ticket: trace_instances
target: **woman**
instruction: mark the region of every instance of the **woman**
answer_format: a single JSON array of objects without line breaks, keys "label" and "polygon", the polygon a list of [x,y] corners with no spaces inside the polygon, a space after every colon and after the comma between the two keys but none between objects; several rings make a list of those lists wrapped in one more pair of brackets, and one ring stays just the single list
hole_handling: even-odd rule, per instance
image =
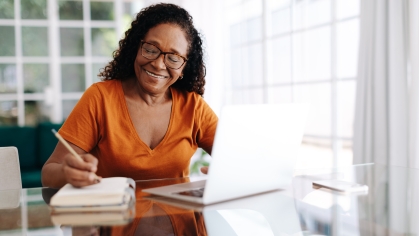
[{"label": "woman", "polygon": [[113,59],[100,74],[103,78],[102,82],[97,83],[88,88],[63,125],[59,132],[71,145],[85,162],[77,160],[60,142],[44,166],[42,172],[43,186],[60,187],[67,183],[77,186],[84,186],[96,183],[95,174],[104,177],[121,176],[130,177],[136,180],[147,179],[182,177],[189,175],[189,160],[199,146],[210,154],[218,118],[202,98],[205,82],[205,69],[203,58],[202,40],[193,25],[192,18],[184,9],[172,4],[157,4],[144,9],[138,13],[130,28],[125,34],[125,38],[119,42],[119,49],[114,52]]}]

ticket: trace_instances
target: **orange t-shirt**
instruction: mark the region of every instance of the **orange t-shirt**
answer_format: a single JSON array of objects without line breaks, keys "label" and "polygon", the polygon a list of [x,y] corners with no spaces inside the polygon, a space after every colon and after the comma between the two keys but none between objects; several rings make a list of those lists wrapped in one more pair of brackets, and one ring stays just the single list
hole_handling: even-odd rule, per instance
[{"label": "orange t-shirt", "polygon": [[87,89],[59,131],[63,138],[98,158],[98,175],[104,177],[122,176],[132,178],[136,180],[183,177],[188,176],[190,160],[198,147],[208,150],[212,148],[218,118],[201,96],[193,92],[181,91],[170,87],[172,95],[172,107],[170,121],[167,131],[163,139],[153,150],[141,140],[136,131],[130,117],[123,92],[121,81],[117,80],[109,80],[102,82],[96,83]]}]

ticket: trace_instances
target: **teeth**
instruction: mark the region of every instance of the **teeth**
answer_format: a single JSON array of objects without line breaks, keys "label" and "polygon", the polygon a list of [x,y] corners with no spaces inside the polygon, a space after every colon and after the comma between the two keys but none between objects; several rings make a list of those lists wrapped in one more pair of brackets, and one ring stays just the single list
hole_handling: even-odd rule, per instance
[{"label": "teeth", "polygon": [[163,79],[165,77],[163,76],[159,76],[152,73],[148,71],[146,71],[147,74],[151,76],[159,79]]}]

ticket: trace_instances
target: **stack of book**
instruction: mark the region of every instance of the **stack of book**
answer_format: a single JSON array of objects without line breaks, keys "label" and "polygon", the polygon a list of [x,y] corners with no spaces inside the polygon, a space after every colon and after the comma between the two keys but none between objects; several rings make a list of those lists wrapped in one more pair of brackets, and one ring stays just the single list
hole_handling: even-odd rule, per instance
[{"label": "stack of book", "polygon": [[61,188],[50,200],[51,219],[55,225],[115,225],[129,223],[135,215],[135,183],[131,178],[119,177],[113,177],[111,178],[103,178],[100,183],[79,188],[73,186],[68,184]]}]

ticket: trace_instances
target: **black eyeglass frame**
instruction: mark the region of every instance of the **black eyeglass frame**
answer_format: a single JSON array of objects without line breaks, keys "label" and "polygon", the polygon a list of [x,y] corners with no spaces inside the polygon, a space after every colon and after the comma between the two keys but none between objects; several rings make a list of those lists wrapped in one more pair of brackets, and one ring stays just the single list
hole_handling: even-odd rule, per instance
[{"label": "black eyeglass frame", "polygon": [[[145,58],[149,60],[155,60],[162,54],[164,55],[164,59],[163,61],[164,63],[168,68],[176,70],[181,68],[188,60],[186,57],[185,59],[185,57],[173,52],[163,52],[160,48],[153,44],[145,41],[141,40],[140,45],[141,55]],[[157,48],[160,52],[156,58],[154,59],[147,58],[147,57],[143,55],[143,53],[142,48],[144,43],[146,43],[152,45]],[[178,68],[174,68],[167,65],[166,62],[166,56],[167,54],[171,54],[176,55],[182,58],[184,61]]]}]

